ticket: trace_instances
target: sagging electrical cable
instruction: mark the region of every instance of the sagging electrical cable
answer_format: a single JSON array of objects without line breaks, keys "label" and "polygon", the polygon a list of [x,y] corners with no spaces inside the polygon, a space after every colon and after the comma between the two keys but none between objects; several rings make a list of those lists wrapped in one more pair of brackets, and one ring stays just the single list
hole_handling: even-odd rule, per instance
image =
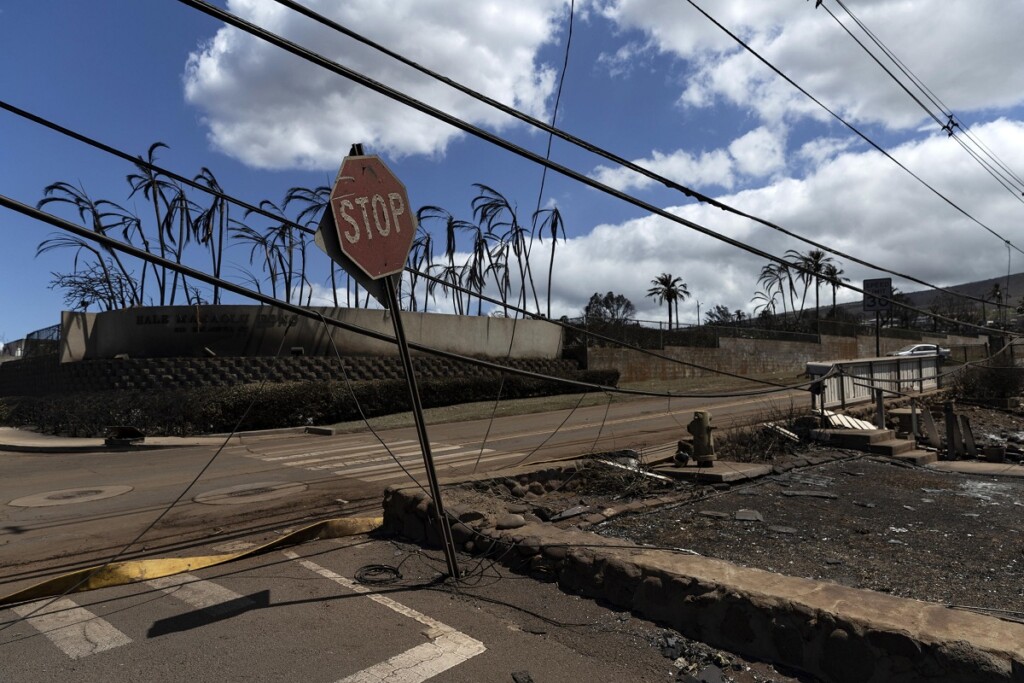
[{"label": "sagging electrical cable", "polygon": [[[192,188],[244,208],[247,212],[254,213],[279,222],[282,218],[262,208],[186,177],[165,168],[146,161],[139,156],[135,156],[77,132],[4,101],[0,100],[1,109],[111,155],[148,170],[156,172]],[[304,226],[289,222],[290,226],[312,234],[316,231]]]},{"label": "sagging electrical cable", "polygon": [[[983,159],[976,151],[969,148],[955,133],[955,122],[951,114],[945,114],[948,118],[946,122],[941,119],[886,66],[823,2],[818,6],[822,7],[848,35],[933,121],[962,147],[991,176],[1018,201],[1024,203],[1024,199],[1021,195],[1021,188],[1012,187],[1008,178]],[[935,100],[931,97],[930,93],[916,77],[911,77],[906,69],[887,48],[882,47],[874,34],[869,33],[873,40],[910,80],[925,91],[925,96],[935,104]],[[855,19],[858,25],[866,31],[865,26]]]},{"label": "sagging electrical cable", "polygon": [[[201,0],[177,0],[177,1],[278,47],[292,54],[427,115],[535,163],[543,165],[568,178],[706,236],[778,264],[809,275],[815,275],[810,269],[736,239],[727,236],[588,177],[567,167],[549,160],[512,142],[436,108],[338,63],[228,12]],[[924,310],[901,304],[888,297],[876,296],[876,298],[937,319],[944,319]],[[846,288],[866,295],[862,288],[847,284]]]},{"label": "sagging electrical cable", "polygon": [[[536,128],[652,180],[698,201],[757,223],[822,250],[866,267],[933,289],[978,302],[982,299],[954,292],[948,289],[931,284],[907,274],[874,264],[798,234],[763,218],[745,212],[641,166],[618,155],[577,137],[556,127],[553,121],[550,125],[468,87],[448,77],[433,71],[414,61],[369,39],[362,35],[292,0],[274,0],[280,4],[326,27],[330,28],[470,97]],[[839,286],[860,291],[841,282]]]},{"label": "sagging electrical cable", "polygon": [[[967,126],[958,121],[949,107],[930,89],[923,82],[869,27],[856,16],[842,0],[836,0],[837,5],[842,9],[908,80],[914,84],[932,104],[946,119],[945,123],[937,117],[884,65],[875,56],[824,3],[820,4],[826,11],[847,33],[887,74],[900,87],[939,125],[940,129],[958,141],[965,150],[977,160],[1007,189],[1019,200],[1024,189],[1024,180],[1010,169],[994,152],[971,134]],[[980,153],[969,148],[955,133],[957,128],[982,151]],[[980,157],[983,153],[991,161],[984,161]],[[1007,183],[1017,185],[1010,188]]]},{"label": "sagging electrical cable", "polygon": [[958,212],[1023,255],[1024,251],[1012,244],[998,233],[962,208],[904,165],[878,144],[819,100],[759,53],[743,40],[713,17],[693,0],[685,0],[716,26],[762,63],[855,134],[862,139]]}]

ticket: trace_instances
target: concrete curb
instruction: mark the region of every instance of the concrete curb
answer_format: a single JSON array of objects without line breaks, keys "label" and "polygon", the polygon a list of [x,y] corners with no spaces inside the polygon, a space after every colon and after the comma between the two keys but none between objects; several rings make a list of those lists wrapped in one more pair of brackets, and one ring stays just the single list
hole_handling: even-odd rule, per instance
[{"label": "concrete curb", "polygon": [[[518,528],[499,530],[505,520],[450,504],[447,511],[459,521],[451,529],[457,545],[466,552],[491,555],[510,567],[557,580],[561,588],[612,604],[671,627],[689,637],[748,656],[786,665],[834,683],[897,681],[956,681],[967,683],[1024,679],[1024,625],[870,591],[745,568],[723,561],[663,550],[617,545],[613,539],[520,518]],[[415,489],[390,487],[384,495],[384,529],[436,547],[439,539],[431,522],[435,507],[427,495]]]}]

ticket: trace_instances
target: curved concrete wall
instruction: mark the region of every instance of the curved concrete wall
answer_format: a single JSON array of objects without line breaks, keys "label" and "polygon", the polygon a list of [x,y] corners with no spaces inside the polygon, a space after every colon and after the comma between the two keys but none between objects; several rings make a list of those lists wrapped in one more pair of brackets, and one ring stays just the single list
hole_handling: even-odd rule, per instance
[{"label": "curved concrete wall", "polygon": [[[305,355],[334,356],[332,341],[342,355],[392,355],[398,352],[394,344],[375,340],[360,334],[325,326],[319,321],[260,306],[220,306],[145,307],[98,313],[63,312],[61,362],[114,357],[122,354],[136,358],[200,357],[212,354],[219,356],[276,356],[301,346]],[[544,321],[402,312],[402,318],[409,341],[469,356],[554,359],[561,356],[562,328]],[[391,313],[385,310],[313,307],[310,311],[393,337]]]}]

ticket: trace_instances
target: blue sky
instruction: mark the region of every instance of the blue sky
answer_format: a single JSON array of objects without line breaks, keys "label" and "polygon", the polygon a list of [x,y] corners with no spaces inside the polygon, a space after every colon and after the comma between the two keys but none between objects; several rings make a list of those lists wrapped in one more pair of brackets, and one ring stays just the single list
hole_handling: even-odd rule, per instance
[{"label": "blue sky", "polygon": [[[210,167],[227,192],[250,201],[280,200],[289,187],[328,184],[352,142],[365,142],[369,153],[380,153],[406,185],[413,205],[437,204],[468,220],[476,181],[496,188],[515,202],[524,221],[534,210],[541,174],[538,166],[443,126],[236,32],[179,3],[96,0],[90,3],[43,1],[0,6],[0,99],[134,154],[142,154],[153,141],[166,142],[158,162],[185,176]],[[753,60],[687,4],[640,0],[579,0],[558,126],[664,175],[850,253],[940,285],[1005,275],[1007,247],[914,182]],[[998,185],[887,78],[825,12],[802,0],[757,3],[721,0],[706,9],[971,214],[1023,247],[1024,205]],[[762,260],[549,173],[543,205],[560,207],[570,240],[558,246],[552,292],[553,314],[577,314],[592,292],[612,290],[629,296],[643,319],[665,319],[666,311],[643,294],[658,273],[669,272],[686,280],[694,299],[680,306],[682,322],[694,322],[697,303],[749,310]],[[348,27],[535,116],[550,117],[566,36],[568,2],[532,0],[517,3],[411,0],[382,4],[367,0],[344,3],[334,16]],[[990,0],[848,0],[847,5],[1014,170],[1024,175],[1024,67],[1019,58],[1019,27],[1024,24],[1024,7]],[[124,179],[134,168],[114,158],[0,111],[0,193],[33,205],[57,179],[80,184],[91,195],[143,211]],[[542,154],[547,137],[330,34],[269,0],[232,0],[222,6]],[[49,289],[50,272],[71,270],[71,252],[33,256],[48,227],[2,210],[0,339],[12,340],[59,320],[62,293]],[[708,227],[776,254],[810,247],[681,197],[556,139],[552,159]],[[313,249],[308,256],[318,301],[326,295],[327,259]],[[856,281],[881,274],[844,262],[845,275]],[[246,266],[246,250],[239,246],[227,258]],[[324,12],[338,3],[310,0],[306,3]],[[546,270],[546,244],[535,267]],[[837,4],[824,4],[850,24]],[[451,310],[441,296],[431,307]],[[1024,270],[1015,252],[1012,271]]]}]

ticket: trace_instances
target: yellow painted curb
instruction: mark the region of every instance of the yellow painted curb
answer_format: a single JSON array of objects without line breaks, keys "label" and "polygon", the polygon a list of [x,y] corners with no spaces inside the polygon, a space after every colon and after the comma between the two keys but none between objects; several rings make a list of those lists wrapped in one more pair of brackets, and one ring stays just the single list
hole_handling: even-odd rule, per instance
[{"label": "yellow painted curb", "polygon": [[238,553],[194,557],[136,560],[106,564],[80,570],[44,581],[12,594],[0,598],[0,606],[36,599],[80,592],[154,579],[213,566],[256,555],[280,547],[320,539],[338,538],[367,533],[382,525],[382,517],[366,518],[342,518],[322,521],[298,530],[260,546]]}]

